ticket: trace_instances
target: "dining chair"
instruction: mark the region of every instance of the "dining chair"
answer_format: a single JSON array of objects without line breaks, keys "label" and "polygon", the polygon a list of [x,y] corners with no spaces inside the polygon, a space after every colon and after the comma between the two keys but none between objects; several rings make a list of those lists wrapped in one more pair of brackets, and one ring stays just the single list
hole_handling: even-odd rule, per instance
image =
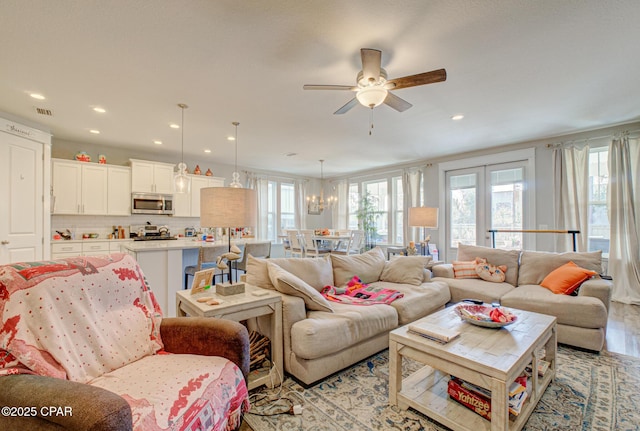
[{"label": "dining chair", "polygon": [[289,252],[291,257],[295,257],[297,255],[300,257],[305,257],[305,251],[304,242],[303,238],[297,230],[295,231],[288,231],[287,234],[290,248]]},{"label": "dining chair", "polygon": [[198,271],[206,269],[215,268],[213,282],[214,285],[216,276],[220,276],[224,280],[225,273],[217,269],[216,265],[216,261],[218,257],[228,252],[228,244],[220,244],[222,245],[206,246],[201,246],[199,249],[198,261],[196,265],[190,265],[185,267],[185,283],[184,288],[189,289],[188,281],[189,275],[193,276]]},{"label": "dining chair", "polygon": [[345,241],[342,246],[331,252],[337,254],[343,255],[356,254],[360,254],[363,246],[364,234],[363,230],[352,230],[349,240]]},{"label": "dining chair", "polygon": [[269,258],[271,251],[271,241],[264,241],[266,242],[254,243],[246,243],[244,247],[244,251],[241,259],[237,261],[236,270],[240,270],[246,273],[246,267],[248,256],[250,255],[255,258]]},{"label": "dining chair", "polygon": [[304,241],[305,257],[319,257],[327,254],[332,250],[328,247],[323,247],[320,240],[314,239],[314,230],[305,230],[300,231]]}]

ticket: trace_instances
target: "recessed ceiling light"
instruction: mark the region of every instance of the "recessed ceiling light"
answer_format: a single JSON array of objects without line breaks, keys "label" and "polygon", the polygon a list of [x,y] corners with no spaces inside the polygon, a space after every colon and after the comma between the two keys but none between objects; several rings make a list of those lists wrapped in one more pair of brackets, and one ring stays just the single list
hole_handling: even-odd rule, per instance
[{"label": "recessed ceiling light", "polygon": [[228,136],[227,139],[229,141],[235,141],[235,137],[233,136]]},{"label": "recessed ceiling light", "polygon": [[45,98],[46,97],[41,94],[35,93],[31,93],[30,96],[35,99],[40,100],[44,100]]},{"label": "recessed ceiling light", "polygon": [[205,149],[204,152],[207,153],[211,153],[211,150],[209,149]]},{"label": "recessed ceiling light", "polygon": [[172,123],[168,125],[170,126],[169,127],[174,129],[178,129],[181,127],[177,124]]},{"label": "recessed ceiling light", "polygon": [[154,140],[153,143],[157,145],[162,145],[162,141],[158,140]]},{"label": "recessed ceiling light", "polygon": [[105,109],[101,107],[95,107],[92,109],[96,112],[101,113],[106,113],[106,109]]},{"label": "recessed ceiling light", "polygon": [[88,131],[91,133],[94,134],[100,134],[100,131],[95,129],[92,129]]},{"label": "recessed ceiling light", "polygon": [[456,121],[460,120],[464,118],[464,115],[462,114],[456,114],[451,117],[452,120]]}]

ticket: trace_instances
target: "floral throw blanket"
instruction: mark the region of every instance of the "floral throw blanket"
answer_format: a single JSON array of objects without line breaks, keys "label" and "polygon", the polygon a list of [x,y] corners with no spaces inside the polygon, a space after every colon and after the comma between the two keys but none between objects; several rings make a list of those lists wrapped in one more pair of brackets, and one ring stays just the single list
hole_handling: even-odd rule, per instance
[{"label": "floral throw blanket", "polygon": [[333,286],[326,286],[322,289],[321,293],[327,300],[341,303],[357,305],[389,304],[395,300],[403,297],[402,293],[395,290],[383,288],[376,288],[364,283],[355,275],[347,284],[345,288],[340,288]]}]

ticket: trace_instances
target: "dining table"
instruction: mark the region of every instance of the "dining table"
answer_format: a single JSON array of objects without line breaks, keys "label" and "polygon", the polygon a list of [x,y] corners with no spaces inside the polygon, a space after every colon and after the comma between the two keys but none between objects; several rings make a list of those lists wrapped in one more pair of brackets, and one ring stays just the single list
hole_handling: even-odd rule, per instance
[{"label": "dining table", "polygon": [[328,235],[313,235],[312,237],[314,241],[321,241],[330,243],[329,249],[333,251],[338,249],[342,246],[342,242],[350,240],[351,235],[345,234],[332,234]]}]

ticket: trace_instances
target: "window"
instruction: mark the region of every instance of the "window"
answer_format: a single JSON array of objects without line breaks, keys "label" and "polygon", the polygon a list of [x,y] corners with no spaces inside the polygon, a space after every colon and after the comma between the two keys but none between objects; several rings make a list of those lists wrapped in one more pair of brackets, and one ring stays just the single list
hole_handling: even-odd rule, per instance
[{"label": "window", "polygon": [[608,146],[590,149],[589,160],[589,172],[588,193],[589,197],[588,210],[588,251],[602,250],[604,254],[609,252],[609,243],[610,233],[607,204],[608,172]]},{"label": "window", "polygon": [[293,183],[280,181],[273,181],[269,180],[267,188],[267,238],[275,241],[282,230],[295,228],[295,188]]},{"label": "window", "polygon": [[369,194],[375,214],[375,235],[371,240],[376,243],[387,244],[403,244],[403,197],[402,176],[389,176],[371,179],[360,182],[350,182],[348,189],[349,200],[348,207],[348,229],[359,229],[358,213],[363,195]]}]

